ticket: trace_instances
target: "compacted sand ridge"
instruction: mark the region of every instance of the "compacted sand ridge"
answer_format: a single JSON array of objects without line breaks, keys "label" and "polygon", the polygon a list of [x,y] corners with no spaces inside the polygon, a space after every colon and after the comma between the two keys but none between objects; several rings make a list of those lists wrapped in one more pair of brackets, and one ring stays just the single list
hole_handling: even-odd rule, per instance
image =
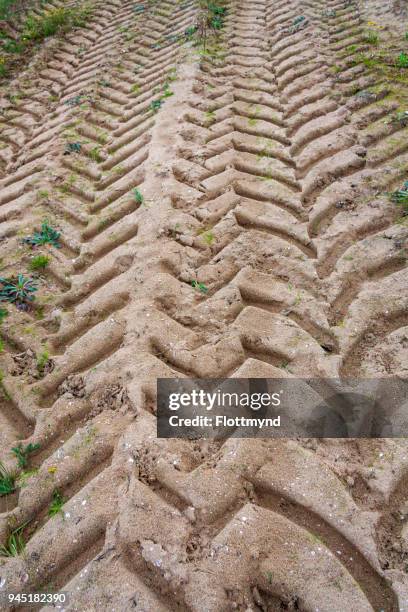
[{"label": "compacted sand ridge", "polygon": [[[155,413],[157,377],[408,377],[407,223],[404,184],[408,179],[408,13],[403,0],[226,0],[222,27],[201,47],[193,31],[203,9],[195,0],[95,0],[84,24],[43,39],[3,77],[0,88],[0,239],[2,278],[30,277],[36,285],[35,300],[24,306],[4,302],[1,330],[0,458],[8,471],[17,470],[16,491],[0,497],[0,540],[7,547],[12,531],[21,527],[26,549],[16,557],[0,557],[0,593],[60,590],[70,595],[65,611],[238,611],[408,612],[408,445],[405,439],[350,440],[334,439],[194,441],[157,439]],[[28,12],[40,17],[71,2],[27,3],[1,30],[17,40]],[[45,222],[60,234],[54,243],[33,247],[23,241]],[[20,463],[11,448],[38,444]],[[39,254],[49,258],[44,269],[32,269]]]}]

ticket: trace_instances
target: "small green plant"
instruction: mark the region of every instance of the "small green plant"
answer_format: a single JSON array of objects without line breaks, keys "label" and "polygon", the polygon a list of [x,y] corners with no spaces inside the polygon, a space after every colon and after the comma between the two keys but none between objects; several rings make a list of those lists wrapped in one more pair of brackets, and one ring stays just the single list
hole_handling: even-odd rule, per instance
[{"label": "small green plant", "polygon": [[38,468],[34,468],[34,469],[23,471],[20,473],[16,479],[16,486],[20,489],[27,487],[29,479],[36,475],[39,472]]},{"label": "small green plant", "polygon": [[391,201],[398,205],[403,207],[404,215],[408,213],[408,181],[405,182],[402,188],[391,193],[390,196]]},{"label": "small green plant", "polygon": [[2,324],[4,320],[8,315],[9,314],[7,310],[8,309],[2,308],[0,306],[0,325]]},{"label": "small green plant", "polygon": [[31,271],[45,270],[45,268],[49,265],[50,261],[51,258],[48,256],[40,254],[32,258],[29,265]]},{"label": "small green plant", "polygon": [[40,445],[36,443],[30,443],[24,448],[21,442],[19,445],[11,449],[11,452],[17,457],[18,465],[21,469],[25,469],[28,465],[29,460],[29,456],[34,452],[40,448]]},{"label": "small green plant", "polygon": [[103,161],[103,157],[101,156],[100,149],[98,146],[94,146],[89,152],[89,157],[94,161],[98,163],[102,161]]},{"label": "small green plant", "polygon": [[408,68],[408,54],[404,52],[401,52],[397,59],[397,60],[396,64],[398,68]]},{"label": "small green plant", "polygon": [[64,104],[72,107],[79,106],[85,99],[83,95],[80,94],[71,98],[70,98],[64,102]]},{"label": "small green plant", "polygon": [[35,231],[33,235],[28,237],[23,240],[24,242],[33,246],[37,246],[46,244],[50,244],[59,249],[61,245],[59,244],[60,232],[57,231],[50,226],[47,221],[44,221],[41,226],[41,231]]},{"label": "small green plant", "polygon": [[33,279],[24,277],[21,273],[17,278],[4,278],[0,277],[0,282],[3,286],[0,292],[0,301],[6,301],[19,305],[26,304],[34,300],[34,296],[33,294],[37,289]]},{"label": "small green plant", "polygon": [[45,350],[38,356],[36,366],[37,364],[37,369],[40,375],[43,375],[44,371],[45,368],[49,360],[49,351]]},{"label": "small green plant", "polygon": [[216,115],[214,110],[209,110],[205,112],[205,115],[208,120],[209,125],[210,124],[215,122],[214,121],[216,120]]},{"label": "small green plant", "polygon": [[[292,34],[297,32],[301,29],[307,25],[307,20],[305,16],[301,15],[296,18],[293,21],[291,25],[288,29],[288,31]],[[331,15],[326,12],[326,16],[330,17],[335,16],[335,11],[333,11]]]},{"label": "small green plant", "polygon": [[0,546],[0,556],[7,557],[15,557],[23,553],[25,549],[25,543],[23,535],[23,531],[27,524],[25,523],[12,531],[8,537],[7,541],[5,545]]},{"label": "small green plant", "polygon": [[391,115],[390,119],[388,123],[393,124],[398,124],[402,127],[406,127],[408,124],[408,111],[400,111],[402,112],[398,112],[395,114]]},{"label": "small green plant", "polygon": [[144,201],[144,198],[142,194],[139,189],[135,188],[133,191],[134,197],[137,203],[141,205]]},{"label": "small green plant", "polygon": [[198,42],[203,48],[205,50],[207,45],[207,41],[210,35],[217,37],[224,24],[224,19],[226,15],[227,9],[220,4],[213,3],[208,0],[200,0],[200,6],[201,10],[198,16],[197,22],[194,27]]},{"label": "small green plant", "polygon": [[208,6],[210,13],[209,25],[215,30],[220,30],[223,26],[223,19],[226,12],[226,8],[210,3]]},{"label": "small green plant", "polygon": [[12,39],[9,38],[4,40],[3,49],[5,51],[9,53],[21,53],[24,49],[24,45]]},{"label": "small green plant", "polygon": [[367,30],[364,34],[363,38],[365,42],[371,45],[378,45],[379,41],[379,35],[376,31],[372,30]]},{"label": "small green plant", "polygon": [[194,34],[195,34],[197,30],[197,26],[195,25],[188,27],[184,32],[184,34],[187,39],[191,39]]},{"label": "small green plant", "polygon": [[2,462],[0,462],[0,496],[9,495],[15,491],[15,475],[5,468]]},{"label": "small green plant", "polygon": [[198,289],[200,292],[205,294],[208,293],[208,289],[204,283],[199,282],[195,280],[194,279],[191,283],[191,285],[194,289]]},{"label": "small green plant", "polygon": [[205,242],[210,246],[214,242],[215,238],[214,234],[212,232],[208,231],[201,234],[201,235]]},{"label": "small green plant", "polygon": [[64,154],[65,155],[67,155],[73,153],[79,153],[81,149],[81,143],[79,142],[71,142],[73,143],[68,143],[65,145]]},{"label": "small green plant", "polygon": [[169,85],[167,83],[164,88],[162,98],[164,99],[172,96],[175,94],[169,89]]},{"label": "small green plant", "polygon": [[62,509],[65,502],[65,501],[61,493],[57,490],[53,491],[53,496],[51,504],[48,511],[48,515],[51,517],[55,516],[58,514],[62,514],[63,516],[63,511]]},{"label": "small green plant", "polygon": [[155,99],[157,100],[153,100],[150,104],[150,108],[155,114],[160,109],[163,103],[162,99]]}]

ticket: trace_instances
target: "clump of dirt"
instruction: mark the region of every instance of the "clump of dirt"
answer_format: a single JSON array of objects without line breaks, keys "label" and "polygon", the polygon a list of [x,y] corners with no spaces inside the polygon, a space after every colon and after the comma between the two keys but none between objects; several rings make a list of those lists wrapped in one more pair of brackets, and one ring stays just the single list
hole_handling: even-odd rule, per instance
[{"label": "clump of dirt", "polygon": [[55,366],[55,363],[52,359],[48,358],[41,360],[37,357],[35,352],[31,349],[27,349],[26,351],[12,356],[13,364],[10,369],[10,374],[13,376],[24,376],[28,382],[33,382],[42,378],[53,371]]},{"label": "clump of dirt", "polygon": [[257,606],[255,607],[263,612],[290,612],[300,610],[299,602],[297,597],[293,597],[286,601],[274,596],[255,586],[250,590],[253,598],[253,604]]},{"label": "clump of dirt", "polygon": [[133,452],[133,457],[135,461],[137,476],[140,481],[145,484],[148,485],[155,483],[157,479],[155,472],[157,460],[157,456],[148,445],[139,448]]},{"label": "clump of dirt", "polygon": [[90,413],[90,417],[93,417],[105,410],[120,411],[122,414],[132,408],[127,389],[119,383],[113,383],[101,389],[98,389],[92,397],[90,401],[92,406],[92,409]]},{"label": "clump of dirt", "polygon": [[203,533],[192,533],[189,537],[186,546],[186,554],[188,562],[196,562],[202,559],[210,553],[210,539]]},{"label": "clump of dirt", "polygon": [[64,381],[58,388],[58,395],[61,396],[65,395],[68,398],[84,398],[86,394],[85,383],[84,378],[80,375],[69,375]]}]

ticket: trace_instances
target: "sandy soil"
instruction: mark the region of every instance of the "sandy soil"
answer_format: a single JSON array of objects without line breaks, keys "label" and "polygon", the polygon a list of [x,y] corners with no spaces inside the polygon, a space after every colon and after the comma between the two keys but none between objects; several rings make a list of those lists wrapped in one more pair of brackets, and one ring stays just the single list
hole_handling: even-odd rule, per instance
[{"label": "sandy soil", "polygon": [[[62,589],[72,596],[66,611],[243,611],[408,612],[408,446],[406,440],[229,440],[224,443],[156,439],[155,386],[157,377],[408,376],[407,219],[387,194],[401,188],[408,174],[408,69],[384,74],[370,58],[380,50],[394,58],[408,46],[405,2],[386,0],[230,0],[224,28],[215,48],[203,55],[182,35],[197,19],[196,2],[98,0],[88,26],[47,40],[1,89],[0,172],[0,237],[3,277],[28,272],[31,258],[41,252],[53,258],[44,272],[34,274],[39,286],[33,307],[23,312],[11,306],[1,329],[5,347],[1,355],[0,457],[11,470],[17,465],[9,449],[19,440],[40,444],[18,494],[0,498],[0,537],[5,543],[11,528],[26,523],[24,555],[0,561],[0,592]],[[21,241],[46,219],[61,232],[61,249],[48,246],[32,249]],[[50,518],[47,512],[56,490],[64,496],[63,512]],[[156,113],[150,105],[166,91],[171,92]],[[378,33],[378,42],[367,42],[367,31]],[[205,284],[206,294],[192,286],[193,281]]]}]

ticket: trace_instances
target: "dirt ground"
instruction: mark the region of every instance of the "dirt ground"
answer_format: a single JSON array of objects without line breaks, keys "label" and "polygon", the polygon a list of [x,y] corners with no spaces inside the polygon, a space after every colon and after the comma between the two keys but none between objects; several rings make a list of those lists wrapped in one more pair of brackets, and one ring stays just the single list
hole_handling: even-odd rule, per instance
[{"label": "dirt ground", "polygon": [[[395,201],[408,179],[408,17],[406,0],[228,0],[222,26],[203,49],[190,31],[201,13],[196,0],[96,0],[86,25],[45,38],[0,84],[0,219],[1,277],[14,279],[20,273],[36,282],[35,301],[18,304],[0,303],[8,310],[1,325],[0,458],[7,469],[21,473],[14,493],[0,497],[0,540],[7,546],[11,532],[21,526],[26,549],[17,556],[0,558],[0,593],[60,589],[70,596],[66,611],[323,612],[408,612],[408,445],[406,439],[350,440],[333,439],[196,441],[157,439],[154,414],[157,377],[408,377],[407,208]],[[25,240],[46,220],[59,234],[59,245],[30,246]],[[6,28],[11,37],[18,37],[26,9],[37,13],[66,3],[56,0],[43,7],[32,1]],[[18,443],[39,445],[22,467],[11,450]],[[33,270],[33,259],[40,254],[48,257],[46,268]],[[64,505],[52,517],[48,510],[58,494]]]}]

